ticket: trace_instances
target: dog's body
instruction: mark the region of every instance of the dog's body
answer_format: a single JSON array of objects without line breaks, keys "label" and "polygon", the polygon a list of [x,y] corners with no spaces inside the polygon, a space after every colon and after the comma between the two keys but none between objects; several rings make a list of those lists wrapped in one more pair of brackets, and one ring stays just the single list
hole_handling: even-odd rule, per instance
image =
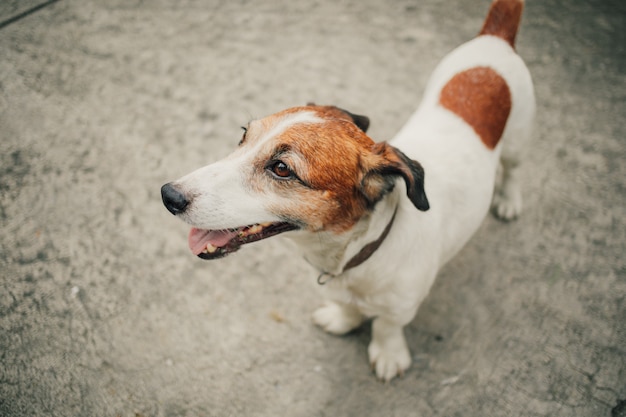
[{"label": "dog's body", "polygon": [[[162,188],[163,198],[169,210],[194,226],[189,239],[190,248],[198,256],[209,259],[224,256],[246,243],[284,232],[298,244],[306,260],[318,269],[328,291],[328,302],[313,313],[313,321],[330,333],[343,334],[359,326],[365,318],[374,318],[369,356],[379,378],[388,380],[407,369],[411,361],[402,328],[413,319],[421,302],[426,297],[439,269],[462,248],[482,222],[492,202],[496,215],[507,220],[518,216],[522,206],[516,175],[520,145],[529,136],[534,114],[534,98],[531,77],[513,47],[524,1],[495,0],[479,36],[450,53],[434,72],[418,110],[390,143],[374,143],[365,133],[369,120],[337,108],[312,105],[290,109],[249,123],[239,148],[230,157],[198,170]],[[502,161],[503,182],[493,196],[497,169]]]}]

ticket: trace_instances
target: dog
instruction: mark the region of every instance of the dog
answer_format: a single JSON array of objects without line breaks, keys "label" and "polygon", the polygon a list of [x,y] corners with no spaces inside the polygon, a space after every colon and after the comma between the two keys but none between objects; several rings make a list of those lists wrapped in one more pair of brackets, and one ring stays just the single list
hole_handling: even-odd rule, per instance
[{"label": "dog", "polygon": [[[367,319],[372,319],[372,338],[368,348],[369,359],[377,377],[387,382],[408,369],[412,361],[402,329],[413,319],[441,267],[461,249],[479,227],[492,205],[495,216],[508,221],[520,215],[522,204],[519,184],[520,150],[530,133],[535,111],[533,84],[528,69],[513,48],[524,5],[523,0],[494,0],[478,36],[449,53],[435,69],[417,110],[390,143],[376,143],[366,134],[370,119],[333,106],[309,105],[291,108],[246,124],[237,149],[227,158],[201,168],[161,188],[163,202],[169,211],[192,226],[188,240],[192,253],[203,259],[217,259],[238,250],[243,245],[283,233],[297,244],[306,260],[319,271],[318,283],[326,285],[327,301],[313,313],[313,322],[329,333],[340,335],[355,329]],[[498,172],[502,178],[496,187]]]}]

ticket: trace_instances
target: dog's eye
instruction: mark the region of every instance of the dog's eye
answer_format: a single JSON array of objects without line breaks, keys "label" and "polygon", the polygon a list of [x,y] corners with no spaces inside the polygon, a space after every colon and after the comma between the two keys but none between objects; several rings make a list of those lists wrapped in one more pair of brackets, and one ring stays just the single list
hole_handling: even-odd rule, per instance
[{"label": "dog's eye", "polygon": [[268,168],[274,176],[285,179],[292,178],[295,176],[293,172],[284,162],[280,161],[274,161]]}]

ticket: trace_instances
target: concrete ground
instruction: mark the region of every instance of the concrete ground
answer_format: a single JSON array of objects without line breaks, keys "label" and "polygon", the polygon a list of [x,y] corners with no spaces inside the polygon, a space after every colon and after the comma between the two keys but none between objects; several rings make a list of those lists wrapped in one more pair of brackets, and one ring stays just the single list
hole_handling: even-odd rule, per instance
[{"label": "concrete ground", "polygon": [[[414,361],[406,376],[384,385],[374,379],[367,364],[368,326],[343,338],[330,336],[311,325],[310,314],[320,301],[313,271],[281,237],[254,244],[223,260],[208,262],[197,259],[187,250],[187,227],[161,207],[160,185],[232,151],[247,120],[310,101],[337,105],[372,117],[371,136],[378,141],[390,138],[416,107],[429,73],[446,52],[477,33],[490,2],[458,0],[351,1],[227,0],[198,1],[61,0],[1,27],[0,31],[0,416],[626,416],[626,126],[626,7],[622,1],[529,0],[517,46],[534,76],[538,106],[536,127],[523,172],[525,212],[519,220],[505,225],[489,216],[473,240],[444,270],[406,333]],[[6,0],[0,8],[2,22],[42,2]]]}]

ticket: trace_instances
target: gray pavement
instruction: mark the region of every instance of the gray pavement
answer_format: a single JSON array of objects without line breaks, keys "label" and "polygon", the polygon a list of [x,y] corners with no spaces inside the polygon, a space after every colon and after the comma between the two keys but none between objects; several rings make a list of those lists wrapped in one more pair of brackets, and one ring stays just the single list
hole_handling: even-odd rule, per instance
[{"label": "gray pavement", "polygon": [[[378,141],[390,138],[417,105],[429,73],[444,54],[479,30],[489,1],[438,0],[202,1],[61,0],[0,29],[0,416],[596,416],[626,416],[626,126],[626,7],[622,1],[528,1],[517,49],[528,63],[536,84],[538,115],[524,170],[525,213],[518,221],[504,224],[489,216],[474,239],[442,272],[415,320],[405,330],[414,361],[409,373],[387,385],[376,382],[367,365],[368,326],[345,337],[330,336],[311,325],[310,314],[320,301],[313,271],[281,237],[252,245],[223,260],[206,262],[193,257],[186,247],[187,227],[161,207],[160,185],[232,151],[247,120],[310,101],[337,105],[372,117],[371,136]],[[39,3],[6,1],[0,9],[2,21]]]}]

